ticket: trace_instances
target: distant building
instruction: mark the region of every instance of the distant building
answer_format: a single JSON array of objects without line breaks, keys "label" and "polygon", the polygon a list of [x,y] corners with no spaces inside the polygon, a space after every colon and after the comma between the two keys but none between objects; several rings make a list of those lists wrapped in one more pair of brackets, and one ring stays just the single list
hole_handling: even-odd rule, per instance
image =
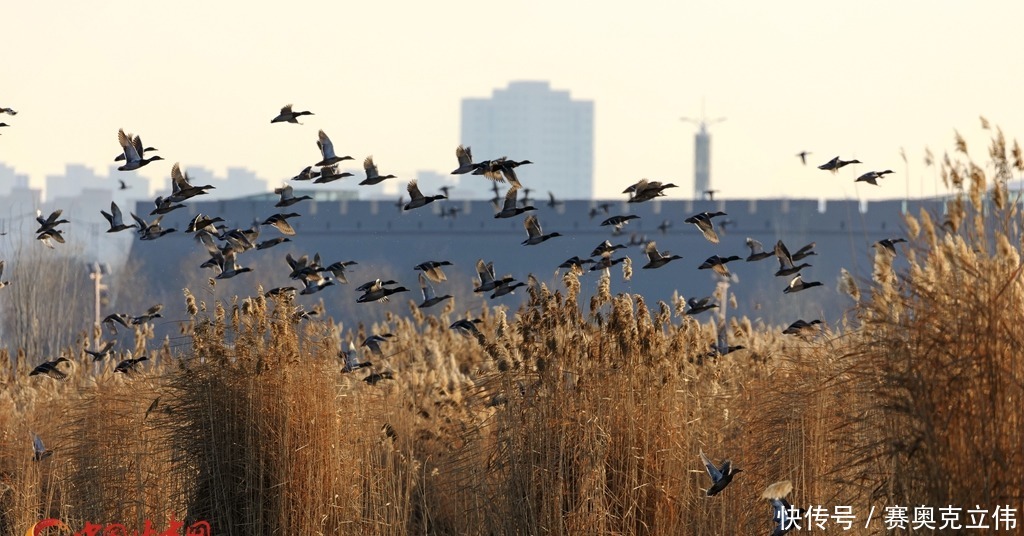
[{"label": "distant building", "polygon": [[[461,144],[471,146],[475,161],[488,160],[505,156],[517,160],[531,160],[533,164],[517,169],[524,185],[544,194],[549,190],[562,199],[590,199],[593,195],[593,157],[594,107],[592,101],[572,100],[568,91],[553,91],[547,81],[514,81],[507,88],[495,90],[491,98],[466,98],[462,102]],[[479,176],[464,175],[456,188],[461,198],[489,199],[492,195],[489,181]]]},{"label": "distant building", "polygon": [[702,122],[695,136],[694,163],[694,199],[702,199],[706,192],[712,191],[710,179],[710,136],[707,131],[705,123]]},{"label": "distant building", "polygon": [[16,173],[14,168],[0,162],[0,195],[6,195],[11,192],[13,188],[19,188],[24,189],[28,188],[29,180],[28,175]]},{"label": "distant building", "polygon": [[[143,191],[148,189],[148,180],[144,178],[139,178],[116,171],[116,166],[110,165],[105,175],[100,175],[85,165],[79,164],[66,164],[63,173],[58,175],[46,175],[45,180],[45,199],[51,201],[59,197],[74,197],[85,190],[91,189],[112,191],[118,188],[120,184],[117,179],[122,178],[126,183],[139,184],[140,179],[146,187],[140,187],[137,195],[145,196]],[[117,174],[123,174],[118,178]]]},{"label": "distant building", "polygon": [[702,106],[701,118],[693,118],[683,117],[682,121],[695,124],[698,128],[694,138],[694,189],[692,199],[698,200],[703,199],[712,199],[716,190],[712,184],[710,174],[711,153],[710,149],[711,137],[708,131],[708,126],[725,121],[723,117],[709,119],[705,117]]}]

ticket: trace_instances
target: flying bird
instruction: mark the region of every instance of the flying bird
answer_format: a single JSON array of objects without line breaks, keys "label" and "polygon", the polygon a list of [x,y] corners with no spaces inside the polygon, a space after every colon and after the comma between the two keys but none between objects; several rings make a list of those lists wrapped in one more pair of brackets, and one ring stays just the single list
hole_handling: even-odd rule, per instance
[{"label": "flying bird", "polygon": [[678,255],[672,255],[670,256],[668,251],[663,252],[659,252],[654,241],[652,241],[647,243],[645,250],[646,255],[648,256],[649,262],[642,267],[642,269],[655,269],[663,266],[672,260],[681,259],[682,257]]},{"label": "flying bird", "polygon": [[410,195],[410,201],[404,206],[404,210],[410,210],[422,207],[432,202],[443,199],[446,199],[446,196],[442,194],[429,196],[424,196],[418,187],[417,182],[414,178],[407,184],[407,190]]},{"label": "flying bird", "polygon": [[358,359],[357,353],[353,343],[349,342],[349,351],[339,350],[339,358],[343,359],[344,363],[342,371],[344,373],[352,372],[361,368],[372,367],[373,363],[368,361],[364,362],[360,362]]},{"label": "flying bird", "polygon": [[54,360],[41,363],[32,370],[28,375],[31,376],[44,374],[52,378],[59,380],[64,380],[67,378],[67,374],[59,369],[58,364],[66,362],[70,362],[70,360],[62,356]]},{"label": "flying bird", "polygon": [[618,249],[623,249],[628,246],[621,244],[617,244],[613,245],[609,240],[605,240],[593,249],[590,257],[594,257],[608,253],[612,252]]},{"label": "flying bird", "polygon": [[321,161],[317,162],[315,166],[328,166],[346,160],[352,160],[353,158],[349,156],[340,157],[336,155],[333,144],[325,132],[321,129],[318,134],[317,145],[321,152],[322,157]]},{"label": "flying bird", "polygon": [[526,285],[526,283],[520,282],[505,282],[498,285],[490,296],[491,299],[493,299],[510,294],[514,294],[515,289]]},{"label": "flying bird", "polygon": [[116,340],[109,340],[104,343],[100,348],[96,350],[91,350],[87,349],[83,350],[89,355],[93,357],[93,361],[101,361],[106,357],[111,354],[113,346],[116,344]]},{"label": "flying bird", "polygon": [[343,284],[348,284],[346,273],[348,266],[359,264],[355,261],[338,261],[318,270],[322,273],[329,272],[333,275],[335,279]]},{"label": "flying bird", "polygon": [[714,217],[727,215],[725,212],[717,211],[715,212],[702,212],[685,219],[685,223],[694,224],[708,241],[715,244],[719,243],[719,238],[714,229],[714,225],[712,221]]},{"label": "flying bird", "polygon": [[802,152],[796,154],[801,160],[802,164],[805,165],[807,164],[807,156],[813,153],[806,151],[800,151]]},{"label": "flying bird", "polygon": [[293,187],[289,185],[274,189],[274,193],[280,195],[280,199],[274,206],[278,208],[287,207],[295,204],[301,201],[312,199],[312,196],[306,195],[295,197],[293,193]]},{"label": "flying bird", "polygon": [[528,234],[528,238],[522,242],[522,245],[537,245],[551,238],[562,236],[559,232],[555,232],[544,235],[537,217],[532,214],[525,218],[524,222],[524,226]]},{"label": "flying bird", "polygon": [[698,299],[696,298],[689,298],[687,301],[687,309],[684,314],[692,316],[704,312],[713,308],[718,308],[717,304],[712,303],[713,298],[709,296]]},{"label": "flying bird", "polygon": [[502,157],[498,159],[486,161],[476,164],[476,168],[473,172],[474,175],[483,175],[490,180],[498,182],[504,182],[507,180],[509,184],[517,188],[522,188],[522,185],[518,179],[514,169],[522,165],[533,164],[528,160],[519,161],[511,160],[506,157]]},{"label": "flying bird", "polygon": [[813,336],[820,328],[814,327],[817,325],[822,324],[822,320],[813,320],[809,322],[799,319],[785,329],[781,333],[791,335],[797,335],[803,337]]},{"label": "flying bird", "polygon": [[117,168],[120,171],[129,171],[138,169],[154,161],[163,160],[161,156],[155,156],[148,158],[142,157],[146,149],[143,145],[139,136],[130,136],[120,129],[118,133],[118,141],[122,148],[125,163]]},{"label": "flying bird", "polygon": [[582,259],[577,256],[573,256],[565,261],[559,265],[559,268],[569,269],[573,269],[577,271],[577,274],[581,272],[584,264],[595,264],[595,261],[591,259]]},{"label": "flying bird", "polygon": [[631,220],[640,218],[640,216],[634,215],[620,215],[610,217],[601,222],[600,226],[613,226],[615,232],[620,232],[623,226]]},{"label": "flying bird", "polygon": [[144,240],[148,241],[157,239],[169,233],[177,231],[173,228],[164,229],[161,224],[161,220],[165,216],[161,215],[151,222],[147,222],[132,212],[131,215],[138,225],[138,232],[140,236],[140,240]]},{"label": "flying bird", "polygon": [[732,467],[731,460],[725,460],[720,467],[716,467],[708,457],[700,450],[700,457],[712,481],[712,486],[706,492],[706,496],[713,496],[719,493],[726,488],[736,474],[743,471],[741,469]]},{"label": "flying bird", "polygon": [[818,169],[829,171],[835,174],[838,170],[847,165],[852,164],[860,164],[861,162],[857,159],[846,161],[842,160],[837,156],[832,159],[824,164],[818,166]]},{"label": "flying bird", "polygon": [[782,277],[796,274],[804,268],[812,266],[806,262],[799,265],[795,265],[792,257],[783,242],[780,240],[775,244],[774,252],[779,261],[780,266],[779,270],[775,273],[775,277]]},{"label": "flying bird", "polygon": [[806,289],[822,285],[822,283],[816,281],[808,282],[804,282],[800,274],[797,274],[783,291],[786,294],[798,292]]},{"label": "flying bird", "polygon": [[442,282],[448,280],[442,269],[443,266],[450,266],[453,264],[449,261],[426,261],[415,266],[414,270],[422,271],[427,278],[434,282]]},{"label": "flying bird", "polygon": [[313,184],[326,184],[341,179],[354,176],[352,173],[346,172],[338,172],[337,164],[331,164],[321,167],[318,177],[313,180]]},{"label": "flying bird", "polygon": [[311,111],[306,111],[294,112],[292,103],[282,107],[279,114],[271,120],[271,124],[281,122],[285,122],[297,124],[300,124],[297,119],[301,116],[308,115],[314,115]]},{"label": "flying bird", "polygon": [[360,185],[374,185],[391,178],[397,178],[393,175],[380,175],[377,167],[373,160],[372,155],[363,160],[364,170],[366,174],[366,179],[360,182]]},{"label": "flying bird", "polygon": [[391,333],[385,333],[379,335],[375,334],[368,337],[362,342],[361,347],[366,347],[373,355],[383,355],[383,352],[380,346],[381,343],[387,342],[391,338],[395,336]]},{"label": "flying bird", "polygon": [[600,260],[596,261],[589,271],[594,272],[602,270],[607,270],[617,264],[624,262],[629,257],[612,258],[612,251],[610,250],[601,254]]},{"label": "flying bird", "polygon": [[451,174],[465,174],[476,170],[479,168],[480,164],[473,163],[471,148],[467,146],[459,145],[456,150],[456,156],[458,161],[459,167],[452,171]]},{"label": "flying bird", "polygon": [[769,501],[772,506],[773,512],[773,521],[776,526],[770,536],[782,536],[794,529],[798,530],[796,522],[805,517],[806,510],[796,509],[784,498],[792,491],[792,484],[789,480],[770,484],[762,494],[761,497]]},{"label": "flying bird", "polygon": [[879,249],[887,251],[895,256],[896,252],[895,243],[904,243],[908,241],[903,238],[886,238],[888,239],[883,239],[875,243],[873,246]]},{"label": "flying bird", "polygon": [[884,177],[887,174],[893,173],[893,171],[888,169],[883,171],[871,171],[861,175],[854,182],[865,182],[874,185],[878,186],[877,180]]},{"label": "flying bird", "polygon": [[295,176],[291,178],[291,180],[298,181],[309,181],[314,179],[320,176],[320,172],[311,170],[313,166],[307,166]]},{"label": "flying bird", "polygon": [[550,208],[556,208],[559,206],[564,205],[564,201],[558,200],[553,193],[554,192],[549,191],[549,200],[546,205]]},{"label": "flying bird", "polygon": [[514,278],[508,277],[500,279],[496,279],[493,263],[485,263],[483,259],[479,259],[476,265],[476,269],[480,284],[473,291],[477,293],[482,292],[492,291],[502,284],[506,284],[511,282]]},{"label": "flying bird", "polygon": [[466,337],[475,337],[481,345],[485,344],[486,340],[484,336],[477,327],[476,324],[482,322],[480,319],[461,319],[452,323],[449,328]]},{"label": "flying bird", "polygon": [[53,451],[49,449],[46,449],[42,439],[38,434],[32,433],[33,437],[33,461],[40,461],[52,455]]},{"label": "flying bird", "polygon": [[131,358],[130,351],[127,358],[119,362],[115,367],[114,372],[128,375],[137,371],[136,367],[140,363],[148,360],[148,356],[144,355],[138,358]]},{"label": "flying bird", "polygon": [[[410,290],[402,286],[391,288],[386,288],[384,284],[393,284],[397,283],[393,281],[383,282],[377,280],[374,285],[364,289],[364,293],[356,299],[357,303],[377,302],[384,303],[389,301],[389,296],[396,293],[409,291]],[[357,291],[362,288],[361,286]]]},{"label": "flying bird", "polygon": [[288,223],[287,219],[301,216],[297,213],[277,213],[270,216],[263,221],[260,225],[269,225],[274,227],[283,234],[289,236],[294,236],[296,233],[295,229]]},{"label": "flying bird", "polygon": [[435,292],[425,276],[425,273],[421,273],[418,278],[423,300],[418,306],[419,308],[423,309],[431,307],[451,298],[451,295],[436,296]]},{"label": "flying bird", "polygon": [[737,256],[721,257],[717,255],[713,255],[705,260],[699,267],[698,269],[710,269],[725,277],[730,277],[731,274],[725,265],[729,262],[741,259]]},{"label": "flying bird", "polygon": [[746,262],[752,262],[762,260],[774,256],[774,252],[768,252],[764,251],[762,243],[749,237],[746,240],[746,244],[750,251],[750,255],[746,258]]},{"label": "flying bird", "polygon": [[664,184],[658,181],[649,181],[646,179],[643,179],[626,188],[622,193],[626,193],[630,194],[628,202],[632,203],[645,202],[664,195],[664,190],[669,188],[678,187],[672,183]]},{"label": "flying bird", "polygon": [[794,253],[791,256],[791,260],[796,261],[801,260],[809,256],[813,255],[817,255],[817,253],[813,251],[815,247],[816,243],[812,242],[800,248]]},{"label": "flying bird", "polygon": [[536,210],[536,208],[530,205],[519,207],[517,201],[517,194],[519,189],[513,186],[506,193],[502,210],[501,210],[494,215],[494,218],[510,218],[526,212]]},{"label": "flying bird", "polygon": [[171,171],[172,187],[172,195],[168,196],[168,202],[178,202],[186,200],[199,195],[206,195],[208,190],[216,188],[211,185],[195,186],[191,184],[187,173],[182,172],[179,163],[175,163],[172,167]]},{"label": "flying bird", "polygon": [[106,232],[111,233],[123,231],[129,229],[136,228],[138,224],[127,225],[124,223],[122,213],[119,207],[112,200],[110,207],[110,213],[101,210],[100,212],[108,222],[109,228]]}]

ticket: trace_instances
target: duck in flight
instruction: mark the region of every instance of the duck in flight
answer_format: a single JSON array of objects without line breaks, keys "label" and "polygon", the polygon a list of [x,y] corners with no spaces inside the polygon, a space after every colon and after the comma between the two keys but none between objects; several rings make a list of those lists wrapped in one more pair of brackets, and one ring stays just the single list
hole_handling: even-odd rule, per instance
[{"label": "duck in flight", "polygon": [[797,274],[783,291],[786,294],[798,292],[810,288],[823,285],[822,283],[817,281],[806,282],[802,280],[801,274]]},{"label": "duck in flight", "polygon": [[818,166],[818,169],[829,171],[834,174],[838,172],[838,170],[847,165],[854,164],[860,164],[861,162],[855,159],[846,161],[839,159],[841,158],[837,156],[824,164]]},{"label": "duck in flight", "polygon": [[724,490],[732,480],[737,473],[742,472],[742,469],[734,468],[730,460],[725,460],[720,467],[716,467],[708,457],[700,450],[700,457],[712,481],[712,486],[706,490],[706,496],[713,496]]},{"label": "duck in flight", "polygon": [[537,245],[551,238],[562,236],[559,232],[555,232],[544,235],[537,217],[531,213],[524,221],[524,226],[528,234],[528,238],[522,242],[522,245]]},{"label": "duck in flight", "polygon": [[110,213],[101,210],[100,212],[108,222],[109,228],[106,232],[111,233],[123,231],[129,229],[136,228],[137,224],[126,225],[123,220],[123,216],[119,207],[112,200],[110,208],[111,209]]},{"label": "duck in flight", "polygon": [[453,297],[450,295],[436,296],[435,292],[424,273],[420,273],[418,278],[423,300],[418,306],[419,308],[424,309],[434,306]]},{"label": "duck in flight", "polygon": [[649,260],[641,269],[654,269],[659,268],[674,260],[683,258],[678,255],[670,255],[668,251],[663,252],[659,252],[654,241],[650,241],[645,247],[645,252]]},{"label": "duck in flight", "polygon": [[304,200],[309,200],[313,198],[308,195],[304,195],[296,197],[293,193],[294,191],[293,187],[289,185],[274,189],[274,193],[280,195],[280,200],[275,205],[276,208],[281,208],[290,206]]},{"label": "duck in flight", "polygon": [[327,134],[321,129],[318,134],[317,145],[321,152],[322,157],[321,161],[317,162],[315,166],[327,166],[335,164],[345,160],[354,160],[351,156],[340,157],[336,155],[333,144]]},{"label": "duck in flight", "polygon": [[888,169],[881,171],[871,171],[861,175],[854,182],[865,182],[874,185],[878,186],[877,180],[884,177],[885,175],[893,173],[893,171]]},{"label": "duck in flight", "polygon": [[473,159],[470,146],[459,145],[456,150],[456,155],[459,166],[450,173],[453,174],[463,174],[476,171],[482,165],[473,162]]},{"label": "duck in flight", "polygon": [[364,170],[366,174],[366,178],[358,184],[363,185],[375,185],[387,179],[396,178],[394,175],[380,175],[377,167],[373,160],[372,154],[364,160]]},{"label": "duck in flight", "polygon": [[768,252],[764,251],[762,243],[749,237],[746,240],[746,244],[750,251],[750,255],[746,258],[746,262],[752,262],[762,260],[774,256],[774,252]]},{"label": "duck in flight", "polygon": [[429,196],[424,196],[421,192],[415,179],[412,179],[406,187],[411,199],[402,209],[407,211],[422,207],[435,201],[448,198],[445,195],[441,194]]},{"label": "duck in flight", "polygon": [[315,115],[309,111],[301,111],[297,112],[293,111],[293,104],[289,104],[283,107],[282,107],[278,115],[271,120],[271,124],[280,122],[284,122],[296,124],[300,124],[297,119],[302,116],[307,115]]},{"label": "duck in flight", "polygon": [[532,205],[518,206],[517,197],[519,189],[513,186],[512,185],[506,193],[504,200],[503,208],[495,214],[494,218],[510,218],[524,213],[528,211],[537,210]]},{"label": "duck in flight", "polygon": [[692,216],[684,220],[687,223],[694,224],[702,233],[706,240],[712,243],[717,244],[720,240],[718,235],[715,231],[712,219],[713,217],[728,215],[723,211],[709,212],[705,211]]},{"label": "duck in flight", "polygon": [[122,148],[125,163],[117,168],[120,171],[127,171],[136,170],[154,161],[163,160],[159,155],[147,158],[143,156],[146,151],[138,135],[131,136],[125,133],[123,129],[119,129],[118,134],[118,141]]},{"label": "duck in flight", "polygon": [[812,266],[806,262],[799,265],[794,264],[794,261],[787,248],[780,239],[775,245],[774,252],[780,263],[780,268],[775,274],[776,277],[781,277],[793,275],[798,273],[804,268]]}]

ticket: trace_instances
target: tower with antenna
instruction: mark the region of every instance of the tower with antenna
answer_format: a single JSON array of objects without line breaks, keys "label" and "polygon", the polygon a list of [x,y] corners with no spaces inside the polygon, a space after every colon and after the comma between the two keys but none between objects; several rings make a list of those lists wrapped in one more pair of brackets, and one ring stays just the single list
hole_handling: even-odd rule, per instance
[{"label": "tower with antenna", "polygon": [[706,118],[703,101],[700,118],[681,117],[681,121],[696,124],[699,128],[695,135],[694,152],[694,199],[713,198],[714,192],[710,180],[710,135],[708,131],[708,126],[725,121],[725,116],[711,119]]}]

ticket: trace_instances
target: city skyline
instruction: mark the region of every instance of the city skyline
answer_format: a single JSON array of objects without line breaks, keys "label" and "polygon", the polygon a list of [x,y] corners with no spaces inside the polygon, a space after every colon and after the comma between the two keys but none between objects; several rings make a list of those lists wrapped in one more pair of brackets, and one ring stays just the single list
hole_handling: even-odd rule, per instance
[{"label": "city skyline", "polygon": [[[595,196],[610,199],[641,177],[679,183],[668,198],[688,198],[692,191],[694,126],[678,119],[698,116],[705,101],[707,115],[729,119],[713,127],[712,182],[721,197],[895,198],[940,192],[937,170],[923,167],[926,146],[939,157],[952,149],[954,129],[963,133],[974,155],[984,159],[988,135],[978,127],[981,114],[1012,138],[1024,134],[1024,113],[1015,102],[1022,75],[1007,66],[1002,50],[1014,50],[1014,25],[1024,6],[1011,2],[974,5],[869,2],[850,7],[798,2],[782,5],[742,4],[724,7],[646,1],[628,10],[602,3],[581,11],[569,5],[525,1],[516,7],[530,39],[487,39],[476,47],[465,44],[480,22],[510,15],[498,7],[456,2],[430,6],[407,2],[391,7],[316,2],[295,7],[288,17],[364,22],[344,24],[344,38],[299,24],[281,25],[279,7],[183,2],[165,6],[112,2],[90,7],[64,1],[49,6],[21,3],[8,10],[13,24],[0,38],[5,50],[0,102],[19,111],[0,136],[0,159],[41,187],[44,178],[72,162],[104,170],[117,152],[116,129],[137,133],[167,160],[123,176],[166,180],[172,162],[222,173],[229,167],[245,167],[275,184],[316,161],[316,130],[324,128],[340,148],[358,159],[369,155],[404,182],[424,170],[448,171],[454,167],[462,98],[484,98],[513,80],[543,80],[595,105],[594,172]],[[317,115],[302,117],[304,125],[268,124],[279,108],[290,102]],[[866,163],[834,176],[814,168],[836,155]],[[856,174],[876,169],[895,170],[878,188],[853,184]],[[796,152],[811,151],[807,167],[801,164]],[[401,39],[379,39],[381,29]],[[542,180],[529,186],[545,192]]]}]

